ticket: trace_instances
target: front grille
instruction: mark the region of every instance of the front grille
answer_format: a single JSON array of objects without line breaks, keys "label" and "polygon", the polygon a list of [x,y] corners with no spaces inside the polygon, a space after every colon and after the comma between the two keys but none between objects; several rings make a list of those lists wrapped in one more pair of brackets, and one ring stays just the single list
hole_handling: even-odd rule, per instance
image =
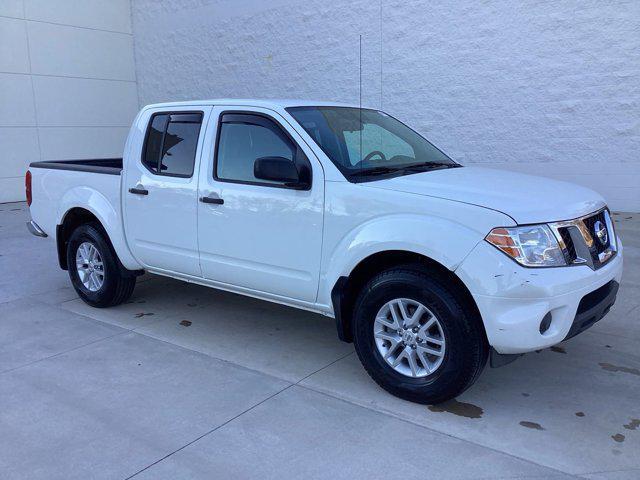
[{"label": "front grille", "polygon": [[602,253],[609,247],[610,243],[610,234],[607,235],[607,240],[604,244],[599,241],[595,230],[595,226],[598,221],[606,227],[606,222],[605,218],[604,211],[601,211],[594,215],[586,218],[583,221],[593,240],[597,253]]},{"label": "front grille", "polygon": [[603,209],[595,213],[577,219],[550,224],[559,242],[566,260],[568,264],[586,264],[595,270],[607,263],[615,255],[617,248],[613,226],[607,209]]},{"label": "front grille", "polygon": [[567,227],[563,227],[558,230],[560,234],[565,246],[565,256],[568,263],[573,263],[577,258],[577,256],[573,242],[573,241]]}]

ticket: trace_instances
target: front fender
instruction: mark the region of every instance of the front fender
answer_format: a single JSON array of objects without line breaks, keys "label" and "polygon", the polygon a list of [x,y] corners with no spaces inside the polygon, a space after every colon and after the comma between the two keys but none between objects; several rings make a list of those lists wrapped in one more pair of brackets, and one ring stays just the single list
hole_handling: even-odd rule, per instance
[{"label": "front fender", "polygon": [[75,208],[81,208],[89,211],[97,218],[105,230],[120,260],[124,267],[130,270],[137,270],[143,267],[133,258],[125,241],[123,228],[119,210],[114,207],[114,201],[119,208],[119,199],[109,199],[98,191],[86,186],[79,186],[71,189],[65,193],[60,202],[57,210],[56,223],[60,226],[64,221],[65,217],[69,211]]},{"label": "front fender", "polygon": [[449,219],[438,217],[430,217],[414,214],[404,214],[377,217],[355,227],[334,247],[324,263],[327,267],[322,274],[318,299],[319,304],[331,306],[331,290],[340,277],[349,275],[361,261],[376,253],[395,250],[411,252],[425,256],[453,271],[483,237],[481,233]]}]

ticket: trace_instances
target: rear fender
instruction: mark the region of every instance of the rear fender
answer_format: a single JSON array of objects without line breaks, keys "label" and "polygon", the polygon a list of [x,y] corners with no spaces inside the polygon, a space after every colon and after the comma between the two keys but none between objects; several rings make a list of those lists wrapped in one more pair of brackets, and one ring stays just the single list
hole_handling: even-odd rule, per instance
[{"label": "rear fender", "polygon": [[143,267],[133,258],[125,241],[124,233],[118,203],[118,210],[114,208],[113,203],[98,191],[85,186],[79,186],[67,191],[62,198],[57,211],[57,224],[61,225],[64,221],[66,215],[72,208],[82,208],[92,213],[99,221],[106,232],[117,255],[124,267],[130,270],[139,270]]}]

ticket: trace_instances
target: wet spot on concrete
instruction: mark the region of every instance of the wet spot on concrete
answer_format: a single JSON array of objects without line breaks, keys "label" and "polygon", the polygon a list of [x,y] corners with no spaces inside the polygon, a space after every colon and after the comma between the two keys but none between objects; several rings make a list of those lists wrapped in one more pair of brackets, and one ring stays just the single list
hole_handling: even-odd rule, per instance
[{"label": "wet spot on concrete", "polygon": [[566,354],[567,353],[565,349],[565,348],[558,346],[553,346],[549,348],[551,349],[550,350],[556,353]]},{"label": "wet spot on concrete", "polygon": [[585,417],[585,413],[580,411],[581,412],[577,412],[574,414],[578,417]]},{"label": "wet spot on concrete", "polygon": [[630,430],[634,430],[638,429],[639,426],[640,428],[640,419],[631,419],[630,423],[623,425],[624,428]]},{"label": "wet spot on concrete", "polygon": [[146,316],[150,316],[154,315],[154,313],[150,313],[140,312],[135,314],[135,318],[140,318]]},{"label": "wet spot on concrete", "polygon": [[187,327],[191,326],[192,324],[192,322],[187,320],[182,320],[179,324],[182,326]]},{"label": "wet spot on concrete", "polygon": [[610,345],[605,345],[606,348],[612,348],[612,346]]},{"label": "wet spot on concrete", "polygon": [[526,421],[520,421],[519,424],[524,427],[531,429],[540,430],[540,431],[545,430],[540,424],[536,422]]},{"label": "wet spot on concrete", "polygon": [[523,392],[522,395],[524,397],[528,397],[531,395],[528,393]]},{"label": "wet spot on concrete", "polygon": [[481,418],[483,414],[483,409],[470,403],[460,402],[454,399],[436,405],[432,405],[427,408],[431,411],[437,413],[447,412],[459,416],[476,419]]},{"label": "wet spot on concrete", "polygon": [[616,442],[620,443],[624,442],[625,438],[626,437],[622,434],[618,433],[610,437]]},{"label": "wet spot on concrete", "polygon": [[612,453],[615,455],[621,455],[622,453],[622,451],[617,449],[612,449]]},{"label": "wet spot on concrete", "polygon": [[628,373],[634,375],[640,376],[640,369],[613,365],[614,364],[604,363],[599,363],[602,369],[612,372],[619,372]]}]

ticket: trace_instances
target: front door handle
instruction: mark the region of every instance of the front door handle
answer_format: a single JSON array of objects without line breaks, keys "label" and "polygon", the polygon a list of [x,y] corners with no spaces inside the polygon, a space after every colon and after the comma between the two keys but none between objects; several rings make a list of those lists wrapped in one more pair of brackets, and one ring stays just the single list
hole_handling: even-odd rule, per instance
[{"label": "front door handle", "polygon": [[135,186],[137,187],[131,188],[130,187],[129,192],[133,194],[142,195],[147,195],[149,194],[148,190],[144,188],[140,185]]},{"label": "front door handle", "polygon": [[224,200],[218,196],[214,193],[213,193],[208,196],[204,197],[201,197],[200,200],[203,203],[212,204],[216,204],[220,205],[224,204]]}]

